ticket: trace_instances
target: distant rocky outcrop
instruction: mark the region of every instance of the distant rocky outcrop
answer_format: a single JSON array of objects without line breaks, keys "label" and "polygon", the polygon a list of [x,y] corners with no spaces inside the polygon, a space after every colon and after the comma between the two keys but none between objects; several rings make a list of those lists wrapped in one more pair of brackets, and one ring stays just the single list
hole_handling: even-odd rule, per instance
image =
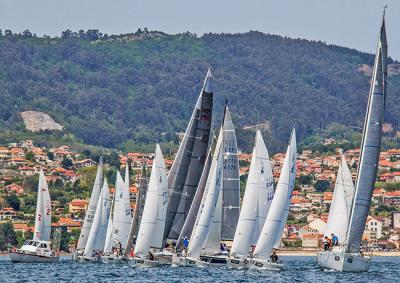
[{"label": "distant rocky outcrop", "polygon": [[36,111],[26,111],[21,113],[24,123],[27,129],[33,132],[37,132],[47,130],[57,130],[61,131],[63,128],[63,126],[55,122],[52,117],[45,113]]}]

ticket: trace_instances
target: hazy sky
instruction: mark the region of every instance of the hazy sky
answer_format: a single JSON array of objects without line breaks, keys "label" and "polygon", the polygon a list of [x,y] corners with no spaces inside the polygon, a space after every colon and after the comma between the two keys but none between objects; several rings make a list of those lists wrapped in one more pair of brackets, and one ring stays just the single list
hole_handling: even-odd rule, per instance
[{"label": "hazy sky", "polygon": [[170,33],[175,33],[189,31],[199,34],[207,32],[245,32],[251,30],[257,30],[262,32],[323,41],[370,52],[375,50],[383,6],[388,3],[387,18],[387,27],[389,46],[389,55],[400,61],[400,0],[241,0],[55,0],[0,0],[0,26],[1,30],[10,29],[17,33],[27,29],[40,35],[60,35],[61,31],[67,29],[77,30],[82,29],[96,28],[104,33],[113,34],[125,33],[135,31],[140,27],[146,27]]}]

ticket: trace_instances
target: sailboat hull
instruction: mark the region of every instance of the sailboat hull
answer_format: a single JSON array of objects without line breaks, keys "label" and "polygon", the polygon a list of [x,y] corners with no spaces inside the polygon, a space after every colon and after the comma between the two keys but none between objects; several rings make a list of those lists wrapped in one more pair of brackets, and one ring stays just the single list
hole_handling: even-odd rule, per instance
[{"label": "sailboat hull", "polygon": [[11,252],[10,251],[9,256],[12,262],[17,263],[52,263],[60,261],[58,256],[48,256],[32,254],[20,252]]},{"label": "sailboat hull", "polygon": [[135,267],[145,268],[160,267],[164,266],[169,265],[169,264],[163,261],[155,260],[144,259],[138,258],[133,258],[129,260],[131,266],[137,268]]},{"label": "sailboat hull", "polygon": [[255,270],[266,271],[278,271],[276,272],[282,271],[283,267],[284,269],[284,264],[282,263],[276,262],[272,262],[268,260],[257,259],[255,258],[251,258],[249,261],[249,269]]},{"label": "sailboat hull", "polygon": [[228,268],[237,269],[249,269],[249,261],[246,259],[233,258],[229,258],[227,261]]},{"label": "sailboat hull", "polygon": [[336,270],[342,272],[364,272],[368,271],[371,263],[370,257],[363,257],[358,254],[352,254],[346,253],[342,251],[322,251],[318,253],[318,264],[321,269],[325,269]]},{"label": "sailboat hull", "polygon": [[103,256],[102,255],[101,262],[107,264],[118,264],[127,263],[127,258],[123,256],[107,255]]}]

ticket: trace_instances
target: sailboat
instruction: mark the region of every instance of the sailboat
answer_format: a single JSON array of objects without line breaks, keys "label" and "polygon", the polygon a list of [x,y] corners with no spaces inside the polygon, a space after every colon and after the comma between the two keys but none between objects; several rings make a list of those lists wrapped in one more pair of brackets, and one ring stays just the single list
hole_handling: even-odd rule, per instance
[{"label": "sailboat", "polygon": [[165,243],[167,239],[177,240],[180,234],[190,208],[203,170],[209,144],[212,117],[213,97],[211,78],[211,69],[209,69],[189,123],[168,176],[169,201],[167,211],[165,229],[163,239]]},{"label": "sailboat", "polygon": [[349,223],[351,207],[355,190],[353,182],[351,173],[347,165],[344,155],[342,155],[337,175],[336,182],[331,205],[329,212],[327,226],[324,234],[329,237],[333,232],[338,238],[338,242],[339,246],[346,242],[347,230]]},{"label": "sailboat", "polygon": [[98,261],[101,259],[101,254],[103,253],[106,239],[108,224],[110,216],[110,195],[109,190],[108,183],[105,178],[104,180],[97,206],[93,220],[92,226],[90,230],[85,248],[83,254],[78,256],[78,260],[81,262]]},{"label": "sailboat", "polygon": [[91,195],[88,207],[83,224],[81,230],[76,249],[73,256],[73,260],[78,260],[78,256],[83,254],[88,238],[92,225],[98,202],[99,199],[103,181],[103,166],[102,157],[100,159],[97,170],[96,176]]},{"label": "sailboat", "polygon": [[151,250],[162,250],[163,246],[163,233],[165,226],[168,197],[168,189],[165,162],[159,145],[157,143],[155,152],[148,189],[146,196],[146,200],[142,217],[139,229],[138,236],[134,250],[134,257],[130,259],[131,263],[134,267],[153,267],[162,265],[166,262],[156,260]]},{"label": "sailboat", "polygon": [[[221,238],[221,225],[220,218],[222,206],[223,164],[223,132],[221,127],[209,171],[206,184],[194,225],[187,252],[182,256],[174,258],[173,263],[177,265],[185,266],[206,265],[208,264],[200,259],[206,247],[210,250],[212,244],[208,243],[210,238],[214,242],[218,242],[218,251]],[[213,225],[213,222],[217,224],[219,225]]]},{"label": "sailboat", "polygon": [[59,260],[58,251],[53,251],[51,247],[50,237],[51,231],[51,201],[47,183],[43,172],[41,168],[39,175],[39,180],[36,211],[34,235],[33,239],[25,241],[20,249],[14,249],[8,253],[12,262],[21,262],[32,263],[36,262],[41,263],[56,262]]},{"label": "sailboat", "polygon": [[275,271],[279,271],[284,267],[283,263],[275,262],[270,262],[270,255],[277,243],[281,241],[282,234],[287,220],[290,205],[290,201],[295,181],[296,173],[296,160],[297,156],[296,143],[296,138],[295,129],[293,129],[291,135],[284,162],[282,167],[280,176],[275,193],[262,230],[253,253],[252,257],[248,258],[250,269],[255,269]]},{"label": "sailboat", "polygon": [[130,229],[127,247],[125,251],[125,258],[133,254],[133,245],[137,238],[137,235],[143,212],[144,208],[148,185],[147,172],[145,163],[142,167],[141,175],[139,185],[138,191],[135,208],[133,215],[132,222]]},{"label": "sailboat", "polygon": [[114,198],[114,204],[112,218],[110,217],[109,226],[108,226],[106,243],[104,249],[104,254],[102,258],[103,263],[120,263],[126,260],[125,253],[128,241],[132,221],[130,201],[129,182],[129,167],[127,164],[125,175],[125,183],[122,179],[121,174],[117,171],[116,188]]},{"label": "sailboat", "polygon": [[379,159],[381,144],[382,128],[385,105],[387,82],[387,42],[385,24],[385,12],[384,10],[380,31],[369,95],[367,110],[364,125],[359,164],[357,172],[355,191],[354,198],[352,204],[349,223],[347,230],[346,241],[341,250],[324,251],[318,253],[318,263],[321,268],[326,269],[332,269],[344,272],[363,272],[368,271],[371,263],[371,258],[363,255],[361,248],[361,242],[371,203],[372,195],[375,183]]},{"label": "sailboat", "polygon": [[265,222],[266,217],[270,208],[274,193],[274,185],[271,165],[267,149],[264,142],[260,131],[257,131],[249,172],[245,193],[243,199],[239,220],[235,234],[228,262],[228,266],[232,268],[248,268],[248,257],[251,246],[255,246]]}]

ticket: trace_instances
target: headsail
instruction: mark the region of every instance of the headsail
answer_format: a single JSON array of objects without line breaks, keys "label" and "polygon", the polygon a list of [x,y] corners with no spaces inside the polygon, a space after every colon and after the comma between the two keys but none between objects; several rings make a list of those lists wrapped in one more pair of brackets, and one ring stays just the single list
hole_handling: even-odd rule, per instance
[{"label": "headsail", "polygon": [[387,82],[387,42],[385,26],[385,20],[383,15],[383,17],[376,54],[371,84],[369,93],[368,106],[364,126],[359,163],[357,174],[355,195],[352,207],[352,211],[348,233],[348,239],[346,251],[355,253],[360,251],[361,242],[371,202],[378,166],[381,143],[382,128],[385,105]]},{"label": "headsail", "polygon": [[77,249],[80,250],[84,249],[86,245],[88,237],[90,232],[94,217],[101,190],[103,178],[103,169],[102,158],[100,158],[97,171],[95,182],[92,191],[88,207],[82,227],[80,235],[77,246]]},{"label": "headsail", "polygon": [[223,169],[222,171],[223,161],[222,144],[223,134],[221,130],[219,135],[207,181],[206,187],[198,214],[196,218],[196,222],[190,240],[188,250],[188,254],[190,257],[199,258],[203,248],[206,243],[212,221],[215,208],[217,204],[218,197],[222,190],[223,178]]},{"label": "headsail", "polygon": [[168,185],[170,193],[170,199],[168,205],[165,231],[163,238],[178,239],[195,194],[204,165],[206,157],[210,134],[211,126],[213,99],[213,93],[211,87],[211,72],[209,68],[204,84],[192,115],[190,121],[168,177]]},{"label": "headsail", "polygon": [[140,224],[135,250],[135,256],[140,257],[146,257],[151,246],[155,244],[158,248],[162,243],[162,232],[164,228],[165,220],[166,208],[168,197],[168,192],[165,163],[159,146],[157,143],[155,158],[153,162],[149,184],[146,196],[146,200],[142,217]]},{"label": "headsail", "polygon": [[260,131],[257,131],[253,153],[245,192],[243,199],[242,206],[239,218],[238,226],[235,233],[231,251],[231,255],[235,257],[246,257],[251,245],[255,245],[259,237],[272,201],[274,193],[274,185],[271,165],[267,149],[264,142]]},{"label": "headsail", "polygon": [[106,179],[104,179],[103,185],[101,190],[101,194],[99,198],[96,211],[94,217],[92,227],[90,231],[84,253],[85,256],[91,257],[94,250],[103,251],[105,244],[106,237],[107,233],[108,223],[110,215],[110,196],[108,184]]},{"label": "headsail", "polygon": [[272,250],[278,241],[279,243],[287,220],[290,205],[290,201],[294,185],[296,173],[296,159],[297,157],[295,129],[293,129],[285,157],[284,163],[282,168],[281,173],[273,199],[264,225],[254,251],[254,257],[262,259],[268,259]]},{"label": "headsail", "polygon": [[338,170],[334,192],[332,201],[329,213],[327,227],[324,234],[330,236],[331,233],[333,233],[338,237],[339,243],[345,243],[346,241],[347,230],[349,223],[351,207],[354,194],[354,186],[351,173],[347,165],[345,157],[342,155],[341,159],[341,163]]},{"label": "headsail", "polygon": [[41,168],[39,175],[39,182],[38,189],[37,204],[35,222],[34,238],[39,240],[48,241],[50,240],[51,228],[51,201],[47,183],[45,176]]},{"label": "headsail", "polygon": [[222,240],[233,240],[239,217],[240,209],[240,185],[239,170],[238,151],[234,126],[232,120],[228,107],[226,105],[222,131],[223,129],[223,152],[224,156],[223,187],[223,196],[222,203],[223,207],[222,214]]}]

